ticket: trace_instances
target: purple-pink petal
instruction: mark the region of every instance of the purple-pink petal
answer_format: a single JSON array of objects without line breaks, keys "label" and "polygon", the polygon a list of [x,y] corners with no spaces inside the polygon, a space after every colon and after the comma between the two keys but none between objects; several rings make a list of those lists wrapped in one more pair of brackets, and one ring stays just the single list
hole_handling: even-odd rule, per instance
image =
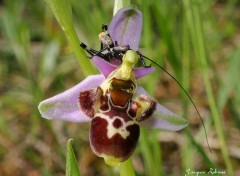
[{"label": "purple-pink petal", "polygon": [[103,75],[104,75],[105,78],[107,78],[109,74],[117,68],[117,67],[106,61],[100,57],[98,56],[94,56],[92,59],[92,61]]},{"label": "purple-pink petal", "polygon": [[53,97],[40,102],[38,108],[42,116],[43,117],[49,119],[63,120],[75,122],[86,122],[90,121],[90,117],[89,119],[80,109],[78,104],[79,100],[79,95],[81,91],[84,91],[98,86],[103,82],[105,78],[102,74],[90,76],[75,86],[69,89],[64,92],[57,95]]},{"label": "purple-pink petal", "polygon": [[[92,61],[103,75],[104,75],[105,78],[107,78],[109,74],[117,68],[117,66],[113,65],[110,63],[106,61],[100,57],[96,56],[95,55],[92,59]],[[136,79],[138,79],[154,72],[155,70],[155,68],[154,67],[150,67],[144,68],[146,67],[141,67],[139,68],[134,68],[133,71],[135,75]]]},{"label": "purple-pink petal", "polygon": [[135,75],[136,79],[138,79],[142,77],[147,76],[149,74],[153,73],[155,70],[155,68],[151,66],[152,67],[142,67],[133,69],[133,71]]},{"label": "purple-pink petal", "polygon": [[108,31],[113,40],[113,42],[117,41],[118,45],[122,46],[126,46],[129,45],[131,49],[136,50],[138,50],[142,29],[142,13],[138,10],[135,9],[131,7],[126,7],[128,8],[123,8],[118,11],[113,18],[109,26],[109,30]]},{"label": "purple-pink petal", "polygon": [[[152,116],[146,120],[142,122],[140,122],[140,125],[143,127],[150,128],[163,129],[173,131],[177,131],[182,129],[188,125],[187,120],[180,116],[176,114],[175,114],[165,107],[161,105],[158,103],[155,111]],[[135,96],[138,96],[142,94],[150,97],[150,96],[140,85]]]}]

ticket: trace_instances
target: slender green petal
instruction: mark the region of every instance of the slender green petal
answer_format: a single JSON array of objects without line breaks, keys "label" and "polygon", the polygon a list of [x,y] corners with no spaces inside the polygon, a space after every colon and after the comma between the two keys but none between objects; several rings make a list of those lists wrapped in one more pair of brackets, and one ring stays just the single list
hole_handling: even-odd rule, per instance
[{"label": "slender green petal", "polygon": [[77,161],[71,144],[72,139],[69,139],[67,145],[67,149],[66,164],[66,176],[80,176],[80,174]]},{"label": "slender green petal", "polygon": [[88,75],[93,73],[94,72],[89,60],[86,55],[84,51],[80,47],[80,42],[74,28],[72,16],[72,11],[70,1],[66,0],[46,0],[47,4],[49,5],[53,12],[56,18],[65,34],[68,39],[72,49],[77,57],[79,63],[82,68],[86,68],[84,69],[82,69],[85,75]]},{"label": "slender green petal", "polygon": [[114,9],[113,16],[117,13],[119,9],[126,7],[130,5],[130,0],[115,0]]}]

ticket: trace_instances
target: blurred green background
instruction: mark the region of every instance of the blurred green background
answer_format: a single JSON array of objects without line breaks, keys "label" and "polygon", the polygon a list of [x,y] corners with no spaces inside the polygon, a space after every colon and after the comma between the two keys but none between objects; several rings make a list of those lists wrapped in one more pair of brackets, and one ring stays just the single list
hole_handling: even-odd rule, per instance
[{"label": "blurred green background", "polygon": [[[154,0],[150,1],[136,0],[131,3],[143,12],[144,20],[143,33],[140,46],[142,53],[162,65],[177,78],[188,91],[196,104],[204,120],[212,153],[209,151],[204,134],[203,126],[193,106],[175,82],[159,69],[151,76],[141,79],[140,83],[161,103],[176,113],[184,115],[189,121],[189,126],[181,132],[175,132],[159,131],[142,129],[139,144],[133,156],[133,162],[136,174],[140,176],[147,175],[151,176],[166,175],[176,176],[185,174],[187,170],[208,172],[210,168],[227,172],[221,175],[240,175],[240,83],[239,79],[240,57],[240,0]],[[73,138],[73,145],[78,161],[81,174],[85,176],[96,175],[100,176],[111,175],[118,175],[117,169],[107,166],[102,159],[95,156],[89,147],[88,134],[89,124],[80,124],[58,121],[51,121],[41,118],[37,108],[40,101],[64,91],[84,79],[88,75],[84,75],[61,29],[51,11],[43,0],[36,1],[26,0],[0,0],[0,12],[1,16],[0,27],[1,31],[0,36],[0,175],[12,176],[65,175],[65,156],[67,140]],[[71,0],[73,9],[74,25],[80,39],[89,46],[96,49],[100,47],[98,36],[102,23],[109,23],[112,17],[114,1],[110,0],[103,1],[97,0]]]}]

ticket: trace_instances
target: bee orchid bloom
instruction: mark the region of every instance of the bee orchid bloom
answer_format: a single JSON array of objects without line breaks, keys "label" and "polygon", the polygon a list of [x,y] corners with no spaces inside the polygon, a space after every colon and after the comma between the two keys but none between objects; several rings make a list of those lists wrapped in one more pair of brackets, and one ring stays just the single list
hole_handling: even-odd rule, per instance
[{"label": "bee orchid bloom", "polygon": [[142,27],[142,15],[140,11],[130,8],[123,8],[114,17],[109,28],[109,32],[113,40],[118,42],[119,45],[129,45],[133,50],[128,50],[122,59],[122,63],[119,66],[113,65],[97,56],[92,57],[93,63],[97,66],[101,74],[89,76],[77,85],[62,93],[41,102],[38,107],[42,117],[49,119],[64,120],[74,122],[91,122],[90,133],[89,137],[92,150],[96,155],[104,158],[106,163],[110,165],[117,165],[126,160],[131,156],[137,144],[140,133],[140,126],[144,127],[162,129],[174,131],[178,131],[187,126],[187,121],[183,118],[175,114],[161,105],[145,91],[142,87],[137,84],[136,79],[143,77],[153,72],[155,68],[151,67],[133,68],[139,59],[139,55],[134,50],[137,50],[140,38]]}]

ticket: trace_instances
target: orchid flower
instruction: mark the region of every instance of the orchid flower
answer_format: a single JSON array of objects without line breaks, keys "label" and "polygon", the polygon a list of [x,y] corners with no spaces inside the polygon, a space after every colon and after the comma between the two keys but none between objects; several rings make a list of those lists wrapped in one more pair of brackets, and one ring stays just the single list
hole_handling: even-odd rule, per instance
[{"label": "orchid flower", "polygon": [[92,150],[98,156],[104,158],[106,163],[110,165],[116,165],[128,159],[133,153],[138,141],[140,133],[140,126],[144,127],[177,131],[187,126],[187,121],[180,116],[175,114],[161,105],[145,91],[142,87],[137,84],[136,79],[143,77],[154,72],[154,67],[149,67],[133,68],[138,61],[139,57],[135,50],[138,50],[138,47],[142,29],[142,16],[141,12],[130,7],[121,9],[113,18],[108,31],[114,41],[121,45],[129,45],[132,50],[128,50],[123,57],[121,65],[114,65],[97,56],[93,56],[92,60],[102,74],[89,76],[77,85],[62,93],[41,102],[38,107],[42,117],[49,119],[64,120],[74,122],[91,122],[89,139]]}]

